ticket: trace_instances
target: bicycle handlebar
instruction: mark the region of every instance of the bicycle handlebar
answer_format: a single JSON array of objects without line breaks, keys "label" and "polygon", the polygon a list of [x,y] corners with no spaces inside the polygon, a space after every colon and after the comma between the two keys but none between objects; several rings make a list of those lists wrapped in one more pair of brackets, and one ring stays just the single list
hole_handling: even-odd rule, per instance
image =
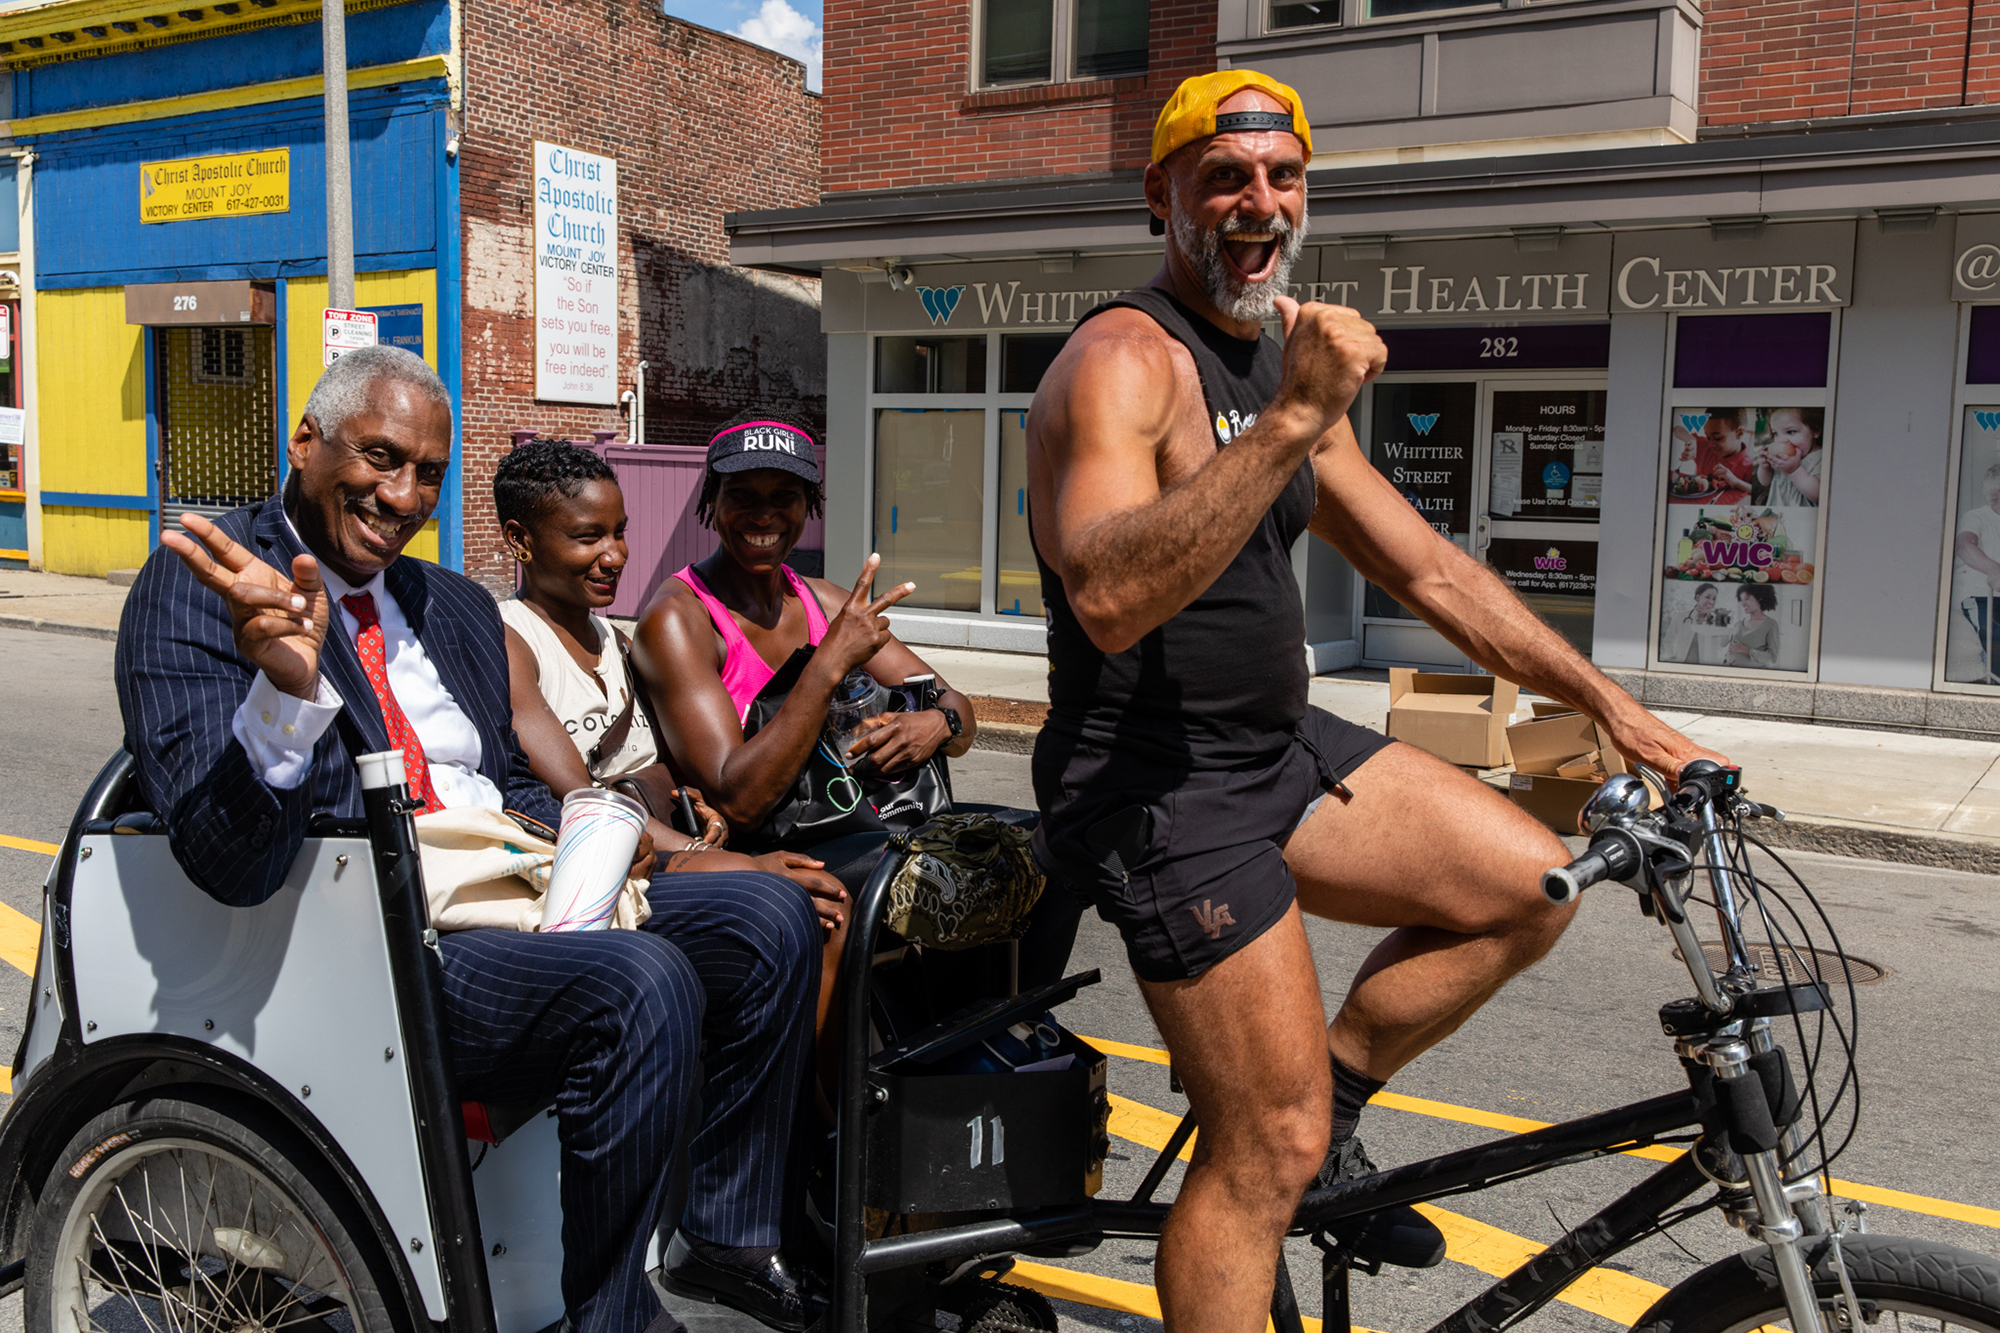
[{"label": "bicycle handlebar", "polygon": [[1541,877],[1541,887],[1546,899],[1557,905],[1567,905],[1577,900],[1584,890],[1610,879],[1623,879],[1639,869],[1639,851],[1630,838],[1619,835],[1606,836],[1600,835],[1586,852],[1566,866],[1551,868]]}]

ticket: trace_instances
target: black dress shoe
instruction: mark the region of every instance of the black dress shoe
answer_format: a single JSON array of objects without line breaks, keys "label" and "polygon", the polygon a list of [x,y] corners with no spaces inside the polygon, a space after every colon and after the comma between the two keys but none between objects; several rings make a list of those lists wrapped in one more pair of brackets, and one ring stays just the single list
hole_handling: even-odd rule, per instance
[{"label": "black dress shoe", "polygon": [[[1440,1264],[1446,1255],[1446,1241],[1440,1229],[1410,1206],[1396,1206],[1349,1222],[1337,1223],[1328,1230],[1343,1241],[1356,1258],[1370,1262],[1410,1268],[1428,1268]],[[1375,1174],[1378,1170],[1357,1138],[1351,1136],[1330,1146],[1312,1189],[1325,1189],[1334,1184]]]},{"label": "black dress shoe", "polygon": [[760,1264],[746,1267],[723,1263],[703,1255],[681,1231],[676,1233],[661,1261],[661,1284],[672,1294],[707,1303],[721,1303],[785,1333],[803,1333],[825,1312],[826,1302],[811,1283],[792,1271],[781,1253],[775,1252]]}]

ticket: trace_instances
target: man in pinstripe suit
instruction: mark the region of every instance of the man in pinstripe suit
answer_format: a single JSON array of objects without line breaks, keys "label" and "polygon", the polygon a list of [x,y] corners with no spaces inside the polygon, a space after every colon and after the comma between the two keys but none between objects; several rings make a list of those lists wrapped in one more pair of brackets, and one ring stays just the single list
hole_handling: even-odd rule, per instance
[{"label": "man in pinstripe suit", "polygon": [[[286,494],[208,522],[190,514],[146,563],[127,603],[117,645],[117,680],[127,739],[150,807],[166,822],[175,856],[194,881],[225,904],[258,904],[280,891],[313,813],[362,814],[354,755],[402,747],[414,790],[430,809],[476,803],[556,825],[558,802],[531,773],[512,731],[502,624],[492,597],[465,577],[400,554],[435,508],[450,459],[451,407],[445,387],[417,356],[385,346],[351,353],[323,375],[290,442]],[[463,1096],[499,1102],[554,1098],[561,1137],[565,1323],[584,1333],[660,1333],[680,1327],[654,1296],[643,1267],[701,1057],[703,1118],[688,1141],[690,1199],[667,1260],[676,1289],[735,1305],[782,1329],[804,1329],[821,1306],[778,1253],[789,1147],[808,1065],[820,957],[817,915],[800,887],[768,874],[732,872],[656,875],[646,929],[541,935],[476,929],[440,939],[453,1067]]]}]

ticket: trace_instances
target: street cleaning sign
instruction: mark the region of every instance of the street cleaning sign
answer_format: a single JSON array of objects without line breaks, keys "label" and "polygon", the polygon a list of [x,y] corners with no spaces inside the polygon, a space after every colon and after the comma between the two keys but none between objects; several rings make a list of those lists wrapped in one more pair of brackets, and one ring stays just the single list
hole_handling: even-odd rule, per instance
[{"label": "street cleaning sign", "polygon": [[323,366],[330,366],[347,352],[376,345],[378,341],[378,316],[373,312],[327,308],[323,309]]},{"label": "street cleaning sign", "polygon": [[536,397],[543,400],[611,406],[618,401],[617,163],[614,159],[537,141],[533,144],[536,323]]},{"label": "street cleaning sign", "polygon": [[140,163],[139,176],[141,222],[147,224],[289,212],[290,202],[289,147],[254,152]]}]

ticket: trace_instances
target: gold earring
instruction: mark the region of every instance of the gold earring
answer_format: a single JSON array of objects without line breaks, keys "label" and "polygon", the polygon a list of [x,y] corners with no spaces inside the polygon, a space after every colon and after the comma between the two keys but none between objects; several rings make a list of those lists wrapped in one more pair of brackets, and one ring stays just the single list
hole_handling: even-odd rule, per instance
[{"label": "gold earring", "polygon": [[530,560],[530,556],[525,552],[517,550],[514,553],[516,560],[522,563],[526,563]]}]

